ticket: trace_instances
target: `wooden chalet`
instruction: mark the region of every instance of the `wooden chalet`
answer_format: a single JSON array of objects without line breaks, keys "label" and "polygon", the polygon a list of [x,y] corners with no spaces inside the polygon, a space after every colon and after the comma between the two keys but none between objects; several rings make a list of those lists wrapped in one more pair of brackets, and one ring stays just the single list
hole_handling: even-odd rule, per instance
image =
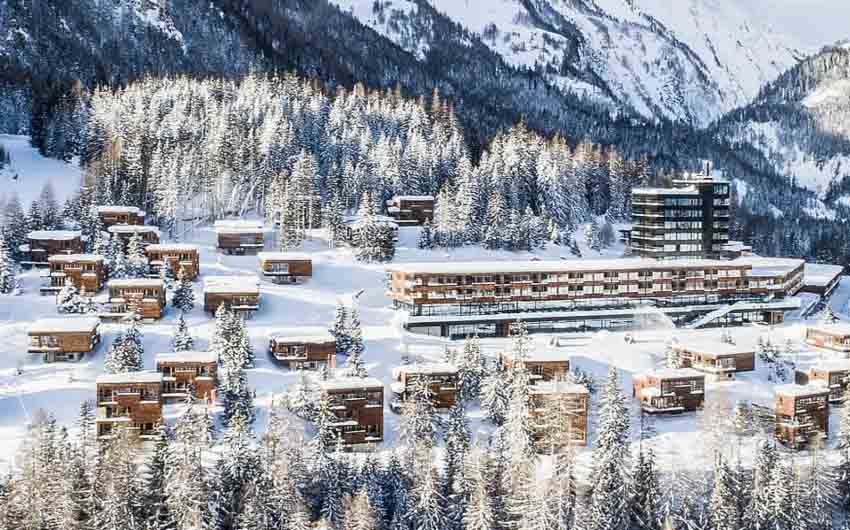
[{"label": "wooden chalet", "polygon": [[345,445],[350,446],[362,444],[373,444],[383,441],[384,386],[380,380],[373,378],[345,377],[320,382],[320,387],[322,391],[327,393],[330,401],[330,407],[336,416],[336,420],[332,426]]},{"label": "wooden chalet", "polygon": [[279,362],[290,369],[316,370],[325,367],[332,369],[336,367],[336,342],[334,337],[328,333],[309,335],[288,335],[281,333],[275,333],[270,336],[269,343],[269,353]]},{"label": "wooden chalet", "polygon": [[676,342],[671,346],[680,356],[683,367],[692,368],[707,375],[715,380],[734,379],[736,373],[755,370],[755,353],[753,348],[726,343],[719,340],[707,340],[686,338]]},{"label": "wooden chalet", "polygon": [[51,256],[67,254],[83,254],[82,233],[79,231],[57,230],[40,230],[27,233],[27,243],[22,245],[19,249],[24,256],[21,264],[27,266],[48,266],[48,258]]},{"label": "wooden chalet", "polygon": [[[559,380],[563,380],[570,374],[570,361],[569,357],[566,353],[552,350],[553,351],[535,351],[529,353],[524,362],[532,383]],[[498,356],[499,361],[509,370],[514,364],[514,356],[512,352],[501,352]]]},{"label": "wooden chalet", "polygon": [[78,361],[87,353],[94,352],[101,339],[99,328],[100,322],[98,318],[88,317],[68,317],[64,318],[54,318],[40,319],[31,324],[28,331],[29,341],[28,352],[42,354],[44,362],[71,361]]},{"label": "wooden chalet", "polygon": [[636,375],[633,379],[633,395],[640,401],[643,411],[649,414],[655,414],[693,412],[701,408],[704,402],[705,380],[705,374],[690,368],[660,369],[652,372]]},{"label": "wooden chalet", "polygon": [[275,283],[295,283],[312,277],[312,259],[309,255],[286,252],[260,252],[258,255],[262,275]]},{"label": "wooden chalet", "polygon": [[396,400],[393,408],[398,409],[402,403],[410,397],[415,383],[421,379],[426,379],[433,399],[434,408],[447,409],[453,407],[457,401],[458,379],[458,370],[454,365],[447,363],[416,363],[395,368],[392,373],[394,380],[390,387],[395,396]]},{"label": "wooden chalet", "polygon": [[776,397],[775,404],[775,434],[777,439],[784,444],[793,448],[800,448],[818,440],[827,439],[829,430],[829,389],[820,385],[807,385],[789,384],[776,387],[775,392]]},{"label": "wooden chalet", "polygon": [[101,206],[97,207],[97,212],[104,227],[108,228],[115,225],[145,225],[146,213],[137,207],[129,206],[119,206],[111,205],[109,206]]},{"label": "wooden chalet", "polygon": [[222,304],[233,312],[249,315],[260,308],[260,291],[257,276],[211,276],[204,279],[204,311],[214,314]]},{"label": "wooden chalet", "polygon": [[837,322],[832,324],[823,324],[808,326],[805,333],[805,342],[812,346],[830,349],[842,352],[850,352],[850,323],[842,322]]},{"label": "wooden chalet", "polygon": [[163,377],[161,373],[148,371],[101,375],[96,379],[97,395],[97,412],[96,416],[97,436],[102,439],[112,437],[118,428],[131,428],[143,437],[154,435],[156,426],[162,422],[163,390]]},{"label": "wooden chalet", "polygon": [[426,221],[433,222],[434,215],[435,201],[434,196],[428,195],[415,196],[413,195],[397,195],[386,202],[388,214],[401,226],[412,226],[423,225]]},{"label": "wooden chalet", "polygon": [[185,401],[191,395],[193,399],[215,401],[216,395],[217,373],[218,365],[216,355],[211,352],[184,351],[171,353],[159,354],[155,356],[156,371],[163,375],[163,399],[167,401],[172,400],[178,400]]},{"label": "wooden chalet", "polygon": [[134,311],[140,318],[155,320],[162,317],[166,304],[166,293],[164,284],[161,279],[147,278],[135,278],[133,279],[115,279],[108,282],[109,297],[108,312],[102,315],[103,318],[119,319],[127,316]]},{"label": "wooden chalet", "polygon": [[801,292],[816,294],[822,296],[826,296],[830,294],[838,284],[844,271],[844,267],[839,265],[806,263],[804,270],[803,284]]},{"label": "wooden chalet", "polygon": [[215,221],[214,227],[217,237],[217,249],[225,254],[256,254],[264,248],[265,242],[265,229],[262,221],[234,220]]},{"label": "wooden chalet", "polygon": [[130,239],[137,234],[145,248],[149,245],[160,243],[160,232],[158,228],[154,226],[140,225],[113,225],[108,228],[108,233],[117,235],[124,245],[125,251]]},{"label": "wooden chalet", "polygon": [[[564,417],[557,419],[567,423],[570,444],[581,446],[587,446],[588,424],[589,392],[585,386],[561,381],[545,381],[532,385],[529,389],[534,430],[534,437],[536,445],[542,450],[552,450],[552,441],[546,430],[552,427],[546,423],[552,418],[547,418],[546,412],[551,406],[563,413]],[[560,399],[560,403],[552,403]]]},{"label": "wooden chalet", "polygon": [[850,359],[835,359],[821,361],[807,371],[803,372],[796,372],[795,383],[802,385],[815,385],[828,389],[829,393],[829,401],[835,403],[843,402],[846,392],[850,386]]},{"label": "wooden chalet", "polygon": [[62,290],[68,280],[72,281],[74,285],[80,292],[84,292],[89,295],[94,295],[102,289],[106,279],[106,270],[103,256],[92,254],[66,254],[50,256],[48,260],[49,269],[45,284],[40,289],[41,294],[54,294]]},{"label": "wooden chalet", "polygon": [[190,280],[194,281],[200,270],[199,249],[196,245],[176,244],[151,244],[146,247],[145,251],[150,265],[151,273],[158,276],[160,267],[167,261],[173,273],[175,279],[182,267]]}]

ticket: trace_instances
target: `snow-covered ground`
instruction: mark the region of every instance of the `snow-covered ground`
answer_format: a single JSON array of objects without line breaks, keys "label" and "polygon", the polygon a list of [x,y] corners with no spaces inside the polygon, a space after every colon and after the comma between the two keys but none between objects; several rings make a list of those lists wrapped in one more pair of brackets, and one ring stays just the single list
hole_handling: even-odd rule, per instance
[{"label": "snow-covered ground", "polygon": [[0,204],[5,203],[12,194],[17,194],[25,209],[33,199],[37,198],[43,187],[47,182],[51,183],[55,191],[57,199],[63,201],[79,189],[82,181],[82,173],[79,166],[57,160],[44,158],[30,145],[29,136],[5,135],[0,134],[0,142],[10,155],[11,161],[10,165],[0,170]]}]

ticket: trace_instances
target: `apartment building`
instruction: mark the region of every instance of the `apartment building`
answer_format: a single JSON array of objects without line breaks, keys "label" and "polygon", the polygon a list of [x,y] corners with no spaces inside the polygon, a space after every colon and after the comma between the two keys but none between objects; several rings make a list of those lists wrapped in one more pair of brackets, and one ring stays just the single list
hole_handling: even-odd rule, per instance
[{"label": "apartment building", "polygon": [[319,382],[322,391],[327,393],[330,401],[330,407],[336,417],[336,421],[332,422],[332,427],[346,446],[350,446],[362,444],[374,444],[383,441],[383,425],[384,387],[380,380],[374,378],[344,377]]},{"label": "apartment building", "polygon": [[[558,380],[562,381],[566,379],[570,372],[570,358],[569,354],[563,351],[551,350],[533,351],[528,353],[524,360],[525,367],[528,372],[532,383],[554,381]],[[498,353],[498,360],[506,369],[510,370],[515,362],[515,354],[511,351]]]},{"label": "apartment building", "polygon": [[312,257],[309,255],[290,252],[259,252],[258,256],[260,264],[260,269],[263,276],[275,283],[283,284],[288,283],[297,283],[313,276]]},{"label": "apartment building", "polygon": [[219,306],[223,305],[232,311],[248,316],[260,308],[260,293],[259,282],[256,276],[205,276],[203,289],[204,297],[204,310],[213,314],[218,310]]},{"label": "apartment building", "polygon": [[[588,422],[589,392],[587,388],[581,385],[569,383],[562,381],[549,381],[535,383],[529,387],[530,408],[532,419],[533,437],[538,450],[547,451],[558,449],[550,435],[552,430],[561,431],[566,429],[570,444],[578,446],[586,446],[588,439]],[[553,408],[557,411],[556,418],[546,412]],[[550,420],[561,424],[551,425]]]},{"label": "apartment building", "polygon": [[191,395],[194,399],[215,401],[216,395],[217,371],[218,366],[216,353],[211,352],[187,351],[157,354],[155,358],[156,371],[163,375],[163,399],[170,400],[185,401]]},{"label": "apartment building", "polygon": [[397,195],[386,202],[387,208],[387,213],[401,226],[412,226],[423,225],[426,221],[433,222],[435,203],[435,198],[430,195]]},{"label": "apartment building", "polygon": [[678,369],[660,369],[652,372],[636,375],[633,379],[633,396],[640,401],[642,409],[646,414],[662,414],[692,412],[701,408],[704,402],[705,384],[705,375],[698,371],[688,368]]},{"label": "apartment building", "polygon": [[755,370],[755,353],[753,348],[724,342],[714,339],[686,336],[679,339],[670,346],[678,353],[682,361],[682,366],[692,368],[705,374],[715,380],[727,380],[734,379],[736,373]]},{"label": "apartment building", "polygon": [[775,387],[775,434],[777,439],[787,446],[798,449],[810,444],[827,438],[829,430],[829,390],[821,385],[809,385],[790,384]]},{"label": "apartment building", "polygon": [[405,327],[411,331],[444,337],[459,338],[475,335],[482,337],[508,337],[513,323],[521,318],[531,332],[559,333],[603,329],[629,329],[639,317],[664,316],[678,324],[696,327],[731,325],[753,322],[774,324],[783,321],[785,312],[800,309],[798,300],[791,298],[800,288],[804,264],[803,260],[764,258],[753,256],[730,261],[712,260],[678,260],[664,261],[636,258],[601,260],[531,261],[525,262],[412,263],[387,266],[388,295],[396,309],[407,312]]},{"label": "apartment building", "polygon": [[795,379],[796,383],[802,385],[816,385],[828,389],[829,393],[829,401],[832,403],[840,403],[844,401],[845,395],[850,384],[850,359],[833,359],[819,361],[816,365],[803,372],[797,371]]},{"label": "apartment building", "polygon": [[82,235],[81,231],[57,230],[40,230],[27,233],[27,242],[19,247],[23,257],[21,264],[27,266],[47,267],[49,263],[49,257],[57,255],[79,254],[83,253]]},{"label": "apartment building", "polygon": [[200,271],[199,249],[196,245],[176,244],[150,244],[144,249],[149,262],[151,273],[158,276],[160,273],[160,268],[167,262],[172,271],[175,279],[181,269],[185,271],[188,279],[194,281]]},{"label": "apartment building", "polygon": [[434,407],[438,409],[447,409],[453,407],[457,401],[458,379],[458,368],[448,363],[415,363],[394,368],[392,372],[394,382],[390,386],[396,398],[395,410],[399,410],[400,404],[410,398],[411,392],[417,382],[422,380],[426,380],[431,394]]},{"label": "apartment building", "polygon": [[106,278],[106,270],[103,256],[92,254],[62,254],[48,257],[48,274],[45,278],[45,283],[40,289],[41,294],[54,294],[62,290],[68,280],[80,291],[92,296],[102,289]]},{"label": "apartment building", "polygon": [[805,342],[812,346],[830,349],[841,352],[850,352],[850,323],[842,322],[807,326],[805,334]]},{"label": "apartment building", "polygon": [[221,253],[242,255],[249,254],[256,254],[264,248],[265,234],[264,224],[260,221],[238,220],[221,220],[215,222],[214,227],[217,237],[217,248]]},{"label": "apartment building", "polygon": [[104,227],[108,228],[115,225],[145,225],[146,213],[137,207],[129,206],[123,206],[109,205],[107,206],[101,206],[97,207],[98,215]]},{"label": "apartment building", "polygon": [[100,375],[96,379],[97,403],[96,424],[98,438],[105,439],[111,437],[119,427],[132,429],[142,437],[154,436],[156,426],[162,422],[163,396],[162,398],[163,374],[156,372],[129,372],[125,373]]},{"label": "apartment building", "polygon": [[112,235],[116,235],[123,243],[125,250],[131,238],[138,235],[143,247],[148,247],[146,246],[160,243],[160,229],[154,226],[140,225],[127,225],[119,224],[108,227],[107,231]]},{"label": "apartment building", "polygon": [[100,319],[91,317],[67,317],[65,318],[52,318],[40,319],[32,323],[28,330],[29,342],[27,352],[41,354],[45,363],[61,361],[78,361],[87,353],[94,351],[101,339],[99,331]]},{"label": "apartment building", "polygon": [[109,293],[108,313],[100,315],[103,317],[116,319],[126,317],[132,312],[144,319],[156,320],[162,317],[166,304],[166,294],[164,282],[160,279],[146,278],[111,279],[107,284]]},{"label": "apartment building", "polygon": [[312,335],[290,335],[283,333],[272,333],[269,340],[269,353],[274,359],[290,369],[316,370],[325,367],[332,369],[336,367],[336,339],[328,333],[324,333]]}]

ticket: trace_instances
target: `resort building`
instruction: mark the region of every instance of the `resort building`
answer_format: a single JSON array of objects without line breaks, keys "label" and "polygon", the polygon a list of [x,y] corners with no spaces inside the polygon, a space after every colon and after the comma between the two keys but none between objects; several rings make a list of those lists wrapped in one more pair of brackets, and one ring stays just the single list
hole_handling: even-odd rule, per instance
[{"label": "resort building", "polygon": [[796,372],[796,383],[802,385],[816,385],[829,390],[829,401],[833,403],[839,403],[844,401],[845,395],[850,384],[850,359],[835,359],[831,360],[822,360],[805,372]]},{"label": "resort building", "polygon": [[776,397],[775,404],[775,434],[777,439],[784,444],[793,448],[800,448],[818,440],[826,439],[829,431],[829,390],[822,385],[807,385],[789,384],[776,387],[775,392]]},{"label": "resort building", "polygon": [[260,268],[263,276],[275,283],[295,283],[312,277],[313,272],[312,259],[309,255],[289,252],[259,252],[258,256],[260,264]]},{"label": "resort building", "polygon": [[[526,369],[529,373],[530,378],[532,383],[555,381],[563,381],[570,373],[570,359],[567,353],[554,350],[549,350],[545,351],[535,351],[528,353],[524,361]],[[510,370],[514,363],[514,353],[510,351],[498,353],[498,360],[506,369]]]},{"label": "resort building", "polygon": [[107,283],[109,295],[108,313],[100,315],[105,318],[120,319],[134,313],[143,319],[155,320],[162,317],[166,303],[166,293],[164,283],[161,279],[145,278],[112,279]]},{"label": "resort building", "polygon": [[432,397],[434,407],[440,409],[447,409],[453,407],[457,400],[458,370],[454,365],[447,363],[417,363],[394,368],[392,372],[393,382],[390,387],[396,397],[396,408],[409,398],[416,382],[422,380],[426,380]]},{"label": "resort building", "polygon": [[107,228],[116,225],[145,225],[146,213],[137,207],[129,206],[100,206],[96,208],[102,224]]},{"label": "resort building", "polygon": [[158,276],[160,272],[160,268],[167,262],[173,273],[175,279],[182,268],[190,281],[194,281],[200,271],[199,249],[196,245],[176,244],[151,244],[144,249],[149,262],[151,273]]},{"label": "resort building", "polygon": [[805,334],[805,342],[812,346],[824,348],[842,352],[850,352],[850,323],[844,322],[837,322],[830,324],[823,324],[807,326]]},{"label": "resort building", "polygon": [[40,319],[31,324],[28,330],[29,337],[28,352],[42,354],[44,363],[63,361],[78,361],[87,353],[94,351],[101,339],[99,331],[100,319],[91,317],[67,317],[65,318],[52,318]]},{"label": "resort building", "polygon": [[154,435],[156,426],[162,422],[163,393],[163,374],[156,372],[129,372],[124,373],[102,375],[96,378],[97,396],[97,411],[96,418],[97,434],[100,439],[112,437],[117,428],[130,428],[143,437]]},{"label": "resort building", "polygon": [[[361,217],[357,215],[344,216],[343,223],[343,239],[350,244],[354,239],[361,225],[362,221]],[[377,224],[389,227],[393,231],[395,240],[398,240],[399,225],[394,218],[388,216],[376,215],[372,218]]]},{"label": "resort building", "polygon": [[[588,439],[588,425],[589,391],[585,386],[561,381],[550,381],[536,383],[529,388],[529,394],[531,403],[530,407],[533,419],[535,445],[542,451],[548,451],[560,448],[551,435],[551,431],[563,432],[565,428],[570,444],[578,446],[586,446]],[[554,410],[557,414],[547,414],[547,411]],[[551,425],[552,420],[559,424]]]},{"label": "resort building", "polygon": [[820,264],[806,263],[804,271],[804,279],[801,291],[822,296],[829,296],[838,284],[844,272],[844,267],[839,265]]},{"label": "resort building", "polygon": [[336,421],[331,424],[333,428],[345,445],[349,446],[361,444],[374,444],[383,441],[384,387],[380,380],[373,378],[346,377],[332,379],[320,382],[320,389],[328,394],[331,411],[336,415]]},{"label": "resort building", "polygon": [[435,198],[430,195],[397,195],[386,202],[388,215],[392,218],[401,226],[412,226],[423,225],[426,221],[433,222],[435,202]]},{"label": "resort building", "polygon": [[92,296],[101,290],[106,280],[106,272],[103,256],[92,254],[63,254],[48,257],[48,264],[49,271],[45,283],[40,289],[41,294],[54,294],[62,290],[68,280],[80,291]]},{"label": "resort building", "polygon": [[156,371],[162,374],[163,380],[163,399],[168,400],[186,401],[190,395],[195,399],[215,401],[216,395],[217,373],[218,365],[216,355],[211,352],[184,351],[171,353],[159,354],[155,356]]},{"label": "resort building", "polygon": [[138,235],[143,246],[146,247],[149,245],[160,243],[160,232],[158,228],[154,226],[138,225],[113,225],[108,228],[108,232],[112,235],[117,235],[124,245],[125,251],[130,240],[133,236]]},{"label": "resort building", "polygon": [[30,231],[27,235],[27,243],[20,246],[19,250],[23,255],[22,265],[48,267],[48,258],[57,255],[79,254],[83,253],[82,235],[81,231],[55,230]]},{"label": "resort building", "polygon": [[633,379],[633,394],[640,402],[644,412],[650,414],[693,412],[701,408],[704,402],[705,380],[705,374],[690,368],[662,369],[647,373],[636,375]]},{"label": "resort building", "polygon": [[731,344],[714,339],[685,336],[678,339],[671,345],[672,349],[678,353],[684,367],[692,368],[705,374],[715,380],[723,380],[734,379],[736,373],[755,370],[755,352],[753,348]]},{"label": "resort building", "polygon": [[308,370],[315,370],[325,367],[332,370],[336,365],[336,342],[334,337],[328,333],[312,335],[287,335],[283,333],[273,333],[269,340],[269,353],[279,362],[290,369],[297,370],[301,369]]},{"label": "resort building", "polygon": [[222,304],[231,311],[247,316],[259,309],[260,305],[260,293],[259,282],[256,276],[211,276],[204,278],[203,290],[204,296],[204,311],[214,314],[218,309]]},{"label": "resort building", "polygon": [[224,254],[235,254],[239,255],[256,254],[264,248],[265,231],[264,224],[260,221],[236,220],[221,220],[215,222],[214,227],[217,237],[217,249]]}]

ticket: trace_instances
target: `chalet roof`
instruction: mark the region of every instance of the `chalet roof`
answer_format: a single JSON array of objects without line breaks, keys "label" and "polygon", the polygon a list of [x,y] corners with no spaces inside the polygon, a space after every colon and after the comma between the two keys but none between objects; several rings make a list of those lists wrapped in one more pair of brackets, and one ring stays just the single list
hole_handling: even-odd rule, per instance
[{"label": "chalet roof", "polygon": [[835,278],[843,273],[844,267],[837,265],[824,264],[806,263],[804,271],[804,285],[825,287],[830,284]]},{"label": "chalet roof", "polygon": [[[557,362],[561,361],[565,362],[570,360],[570,354],[563,350],[547,349],[528,352],[524,362]],[[501,353],[504,357],[509,359],[514,360],[514,352],[509,350]]]},{"label": "chalet roof", "polygon": [[160,232],[158,227],[147,225],[113,225],[107,229],[110,233],[119,234],[131,234],[154,233],[159,234]]},{"label": "chalet roof", "polygon": [[788,384],[784,385],[780,385],[773,388],[776,395],[780,395],[794,397],[803,397],[812,395],[823,394],[829,391],[822,386],[810,384],[810,385]]},{"label": "chalet roof", "polygon": [[39,230],[37,231],[32,231],[27,234],[27,239],[38,240],[72,240],[77,238],[81,238],[82,234],[81,231],[55,230]]},{"label": "chalet roof", "polygon": [[392,372],[393,378],[398,379],[403,373],[410,374],[421,374],[425,375],[444,374],[458,374],[458,368],[450,363],[440,362],[433,362],[431,363],[416,363],[408,365],[404,365],[393,368]]},{"label": "chalet roof", "polygon": [[162,279],[154,278],[124,278],[122,279],[114,279],[107,282],[108,288],[143,288],[147,287],[154,288],[164,288],[164,283]]},{"label": "chalet roof", "polygon": [[850,371],[850,359],[832,359],[820,361],[811,367],[818,370],[822,370],[830,372],[841,371]]},{"label": "chalet roof", "polygon": [[217,356],[214,352],[204,351],[183,351],[181,352],[176,352],[155,354],[155,363],[165,362],[176,363],[182,362],[191,363],[217,363]]},{"label": "chalet roof", "polygon": [[290,260],[307,261],[312,261],[312,255],[305,253],[287,252],[260,252],[256,254],[261,261],[286,261]]},{"label": "chalet roof", "polygon": [[78,262],[103,262],[105,258],[101,255],[95,254],[61,254],[48,257],[48,262],[61,262],[65,263]]},{"label": "chalet roof", "polygon": [[780,275],[785,275],[804,265],[805,261],[801,259],[787,258],[761,257],[754,255],[749,256],[743,256],[732,261],[735,263],[750,264],[752,269],[747,275],[751,277],[772,277]]},{"label": "chalet roof", "polygon": [[232,293],[259,294],[259,279],[255,276],[242,275],[244,276],[208,276],[204,278],[204,293],[219,293],[228,294]]},{"label": "chalet roof", "polygon": [[695,196],[700,194],[696,187],[690,186],[679,188],[652,188],[648,187],[644,188],[633,188],[632,193],[634,195],[676,195],[680,196],[684,195]]},{"label": "chalet roof", "polygon": [[161,383],[163,379],[162,373],[151,371],[142,371],[140,372],[131,372],[112,374],[104,374],[97,377],[96,384],[114,384],[137,383]]},{"label": "chalet roof", "polygon": [[554,394],[558,393],[567,394],[589,394],[589,390],[583,385],[561,381],[541,381],[529,386],[529,394]]},{"label": "chalet roof", "polygon": [[157,252],[196,252],[200,249],[196,245],[172,243],[168,244],[163,244],[151,244],[146,247],[146,251]]},{"label": "chalet roof", "polygon": [[692,337],[687,335],[677,339],[676,345],[690,352],[719,356],[723,356],[745,354],[750,354],[754,353],[754,348],[746,346],[726,343],[716,339],[705,337]]},{"label": "chalet roof", "polygon": [[[395,218],[381,215],[374,215],[373,218],[376,224],[391,226],[397,228],[399,228]],[[363,222],[363,218],[358,215],[350,215],[348,216],[344,216],[343,221],[345,225],[355,228],[359,226]]]},{"label": "chalet roof", "polygon": [[809,330],[815,331],[831,335],[850,336],[850,322],[843,321],[839,321],[831,324],[826,323],[810,325],[808,327]]},{"label": "chalet roof", "polygon": [[90,333],[96,331],[101,321],[95,317],[65,317],[63,318],[45,318],[37,320],[31,324],[28,330],[29,334],[52,333]]},{"label": "chalet roof", "polygon": [[651,376],[660,379],[698,378],[704,378],[705,376],[703,373],[691,368],[662,368],[640,374],[646,376]]},{"label": "chalet roof", "polygon": [[390,200],[395,201],[401,200],[414,201],[434,201],[435,197],[432,195],[396,195]]},{"label": "chalet roof", "polygon": [[354,377],[341,377],[319,382],[321,389],[329,391],[332,390],[353,390],[377,388],[383,388],[383,383],[378,379],[371,377],[364,378]]},{"label": "chalet roof", "polygon": [[262,221],[241,220],[219,220],[214,223],[214,231],[217,233],[251,233],[264,232],[265,228]]},{"label": "chalet roof", "polygon": [[272,341],[283,343],[306,343],[311,344],[320,343],[335,342],[335,338],[329,333],[302,334],[298,335],[288,335],[286,331],[272,332],[269,337]]},{"label": "chalet roof", "polygon": [[98,213],[102,213],[106,214],[113,213],[117,214],[120,213],[136,213],[140,215],[145,215],[145,212],[139,208],[134,206],[127,206],[108,205],[104,206],[98,206],[97,209]]}]

